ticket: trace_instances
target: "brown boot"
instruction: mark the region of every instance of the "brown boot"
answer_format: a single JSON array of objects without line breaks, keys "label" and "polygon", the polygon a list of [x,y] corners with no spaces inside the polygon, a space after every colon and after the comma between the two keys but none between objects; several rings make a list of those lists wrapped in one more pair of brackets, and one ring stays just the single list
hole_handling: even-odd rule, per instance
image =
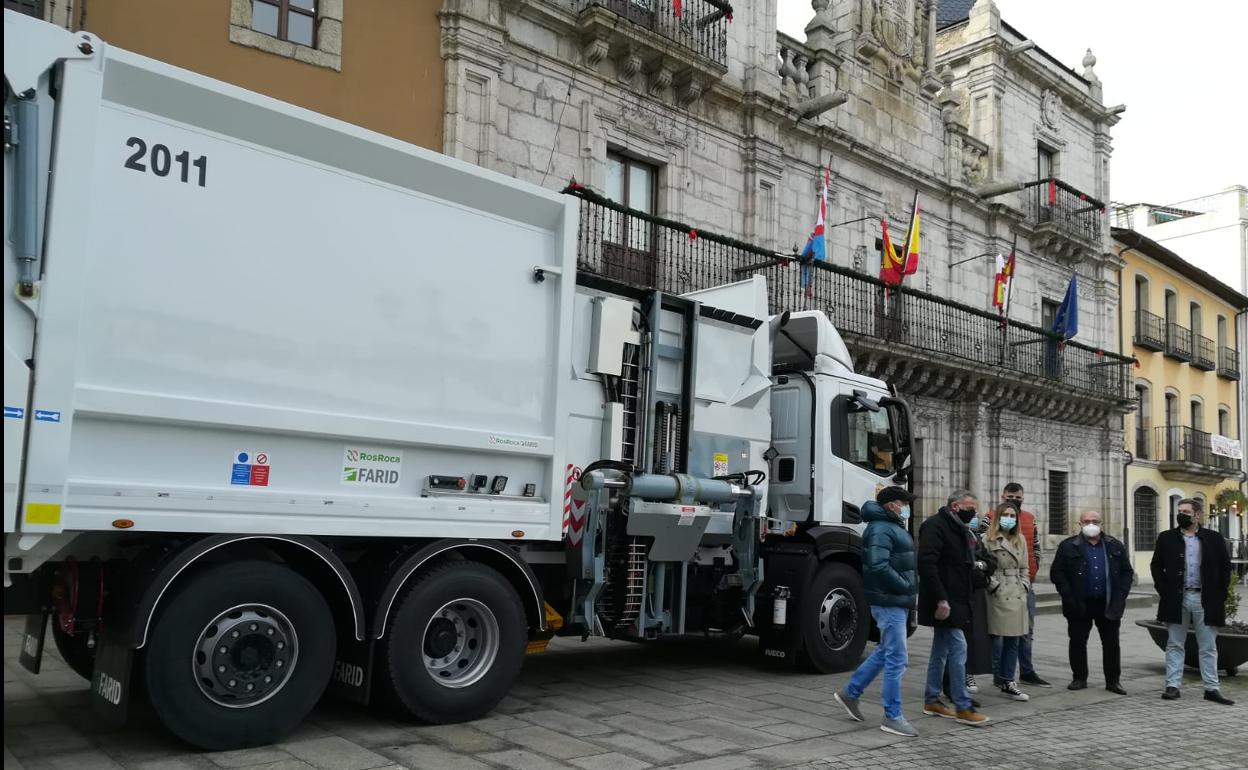
[{"label": "brown boot", "polygon": [[991,720],[985,715],[973,709],[966,710],[957,710],[956,723],[972,726],[983,726]]},{"label": "brown boot", "polygon": [[952,708],[940,701],[935,701],[924,705],[923,712],[926,715],[952,719],[957,718],[957,712]]}]

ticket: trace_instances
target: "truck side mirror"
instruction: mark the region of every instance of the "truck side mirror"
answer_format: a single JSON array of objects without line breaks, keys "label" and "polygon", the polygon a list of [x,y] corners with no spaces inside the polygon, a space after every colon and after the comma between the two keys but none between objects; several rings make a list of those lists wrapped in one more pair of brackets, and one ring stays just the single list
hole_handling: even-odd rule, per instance
[{"label": "truck side mirror", "polygon": [[853,395],[853,402],[860,407],[871,412],[879,412],[881,408],[879,403],[869,398],[865,391],[855,391]]}]

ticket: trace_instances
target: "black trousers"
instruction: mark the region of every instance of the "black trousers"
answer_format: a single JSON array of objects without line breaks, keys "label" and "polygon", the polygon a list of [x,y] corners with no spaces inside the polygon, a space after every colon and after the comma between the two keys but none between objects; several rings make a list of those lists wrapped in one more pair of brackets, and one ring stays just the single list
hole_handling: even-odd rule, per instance
[{"label": "black trousers", "polygon": [[1120,620],[1112,620],[1105,617],[1106,599],[1089,599],[1085,604],[1085,611],[1082,617],[1067,617],[1069,640],[1069,656],[1073,679],[1083,681],[1088,679],[1089,673],[1087,645],[1092,627],[1096,627],[1101,640],[1105,680],[1107,684],[1119,682],[1121,675]]}]

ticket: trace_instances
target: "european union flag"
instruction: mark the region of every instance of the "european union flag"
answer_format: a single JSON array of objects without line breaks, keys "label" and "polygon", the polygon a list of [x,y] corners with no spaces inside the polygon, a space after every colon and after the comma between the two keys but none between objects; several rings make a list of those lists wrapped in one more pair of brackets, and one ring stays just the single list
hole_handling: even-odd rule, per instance
[{"label": "european union flag", "polygon": [[1065,296],[1055,315],[1053,332],[1065,340],[1073,338],[1078,333],[1078,303],[1077,274],[1072,274]]}]

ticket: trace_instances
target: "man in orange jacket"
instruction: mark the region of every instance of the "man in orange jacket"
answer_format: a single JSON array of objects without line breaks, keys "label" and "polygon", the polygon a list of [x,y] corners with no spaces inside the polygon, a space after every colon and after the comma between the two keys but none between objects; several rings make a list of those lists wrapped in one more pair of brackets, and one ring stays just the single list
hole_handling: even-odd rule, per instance
[{"label": "man in orange jacket", "polygon": [[[1019,510],[1019,526],[1024,539],[1030,544],[1029,553],[1029,588],[1027,600],[1029,619],[1029,633],[1021,639],[1018,654],[1020,673],[1018,681],[1043,688],[1047,688],[1053,686],[1036,673],[1032,657],[1032,647],[1036,609],[1036,600],[1034,585],[1040,562],[1040,542],[1034,514],[1023,509],[1024,489],[1022,485],[1016,482],[1009,482],[1004,488],[1001,502],[1011,504]],[[999,663],[1002,645],[999,638],[994,638],[993,651],[994,671],[999,673]],[[1012,679],[1013,672],[1008,672],[1006,679]],[[998,684],[998,677],[994,675],[994,684]]]}]

